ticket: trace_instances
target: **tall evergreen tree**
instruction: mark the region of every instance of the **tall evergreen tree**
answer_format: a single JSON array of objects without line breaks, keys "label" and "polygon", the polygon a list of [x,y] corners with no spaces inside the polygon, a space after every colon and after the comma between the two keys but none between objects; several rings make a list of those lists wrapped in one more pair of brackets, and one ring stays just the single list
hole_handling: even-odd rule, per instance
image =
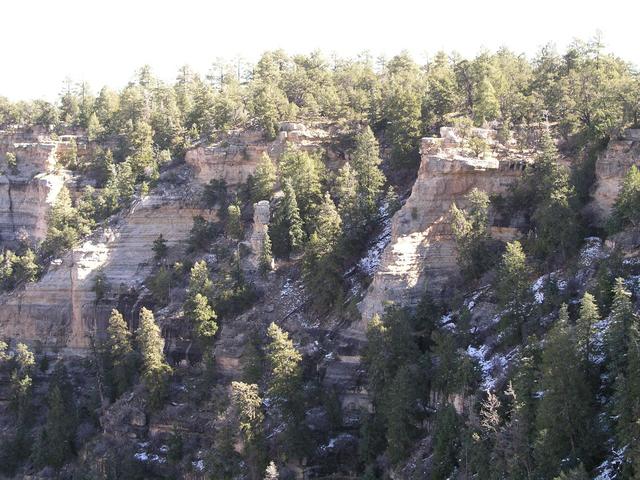
[{"label": "tall evergreen tree", "polygon": [[116,397],[120,395],[130,387],[132,382],[133,358],[132,335],[121,313],[117,310],[113,309],[108,321],[106,347],[107,351],[108,367],[109,373],[108,377],[112,380],[114,387],[114,392]]},{"label": "tall evergreen tree", "polygon": [[280,257],[286,256],[293,252],[297,252],[303,245],[305,238],[300,212],[297,201],[296,193],[290,181],[286,178],[283,182],[283,190],[284,194],[277,206],[274,215],[272,225],[270,225],[270,236],[273,242],[273,249],[275,254]]},{"label": "tall evergreen tree", "polygon": [[522,327],[528,318],[532,296],[528,281],[529,273],[526,256],[519,241],[514,241],[507,244],[505,251],[498,269],[498,277],[496,291],[500,305],[511,309],[503,316],[503,328],[522,340]]},{"label": "tall evergreen tree", "polygon": [[594,352],[593,338],[596,323],[600,320],[598,308],[594,296],[586,292],[581,301],[579,316],[576,325],[576,336],[578,344],[578,349],[583,363],[587,368],[593,360]]},{"label": "tall evergreen tree", "polygon": [[341,219],[331,198],[327,192],[318,214],[315,231],[311,236],[304,254],[303,267],[303,275],[307,289],[313,294],[314,304],[317,308],[331,308],[342,292],[342,275],[341,266],[336,250],[341,233]]},{"label": "tall evergreen tree", "polygon": [[568,313],[566,304],[561,307],[559,319],[549,332],[542,356],[541,375],[541,386],[544,392],[538,408],[536,421],[538,433],[536,449],[539,470],[542,475],[552,476],[558,473],[560,465],[574,466],[591,459],[594,439],[592,402],[586,377],[580,366],[578,352],[572,330],[568,323]]},{"label": "tall evergreen tree", "polygon": [[168,378],[171,372],[171,368],[166,362],[163,351],[164,347],[164,341],[162,337],[160,329],[156,323],[152,312],[144,307],[140,311],[140,324],[136,332],[136,340],[139,348],[142,361],[142,377],[150,394],[150,403],[153,408],[158,407],[166,394]]},{"label": "tall evergreen tree", "polygon": [[357,184],[356,189],[356,193],[358,205],[358,209],[365,223],[369,223],[377,218],[377,203],[382,192],[382,189],[386,180],[385,176],[379,167],[381,162],[379,155],[379,150],[378,143],[371,129],[367,126],[358,133],[355,139],[356,145],[355,150],[351,158],[351,165],[354,171]]},{"label": "tall evergreen tree", "polygon": [[267,153],[263,153],[254,173],[253,178],[253,182],[251,190],[251,198],[254,203],[262,200],[270,200],[273,193],[273,189],[276,182],[276,168],[273,162]]}]

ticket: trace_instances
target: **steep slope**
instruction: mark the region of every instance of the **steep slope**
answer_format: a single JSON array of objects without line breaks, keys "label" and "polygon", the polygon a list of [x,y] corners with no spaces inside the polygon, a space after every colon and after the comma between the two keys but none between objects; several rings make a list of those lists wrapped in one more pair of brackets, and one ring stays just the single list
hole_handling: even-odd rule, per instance
[{"label": "steep slope", "polygon": [[[499,146],[495,140],[495,131],[475,129],[473,134],[485,138],[496,149],[480,158],[472,158],[462,147],[462,142],[453,129],[443,128],[442,138],[423,138],[421,145],[421,165],[410,197],[392,219],[391,238],[382,255],[380,264],[373,277],[373,281],[360,305],[363,322],[367,322],[375,313],[382,313],[385,303],[390,302],[405,306],[415,306],[426,289],[436,297],[447,296],[446,287],[454,282],[459,274],[454,239],[450,224],[449,209],[454,202],[461,207],[465,206],[464,198],[474,187],[490,195],[504,193],[521,174],[525,166],[525,159]],[[508,229],[501,234],[509,235]]]},{"label": "steep slope", "polygon": [[[56,168],[56,155],[63,142],[51,140],[45,132],[27,132],[19,131],[0,132],[0,204],[0,241],[3,245],[13,246],[17,240],[28,238],[36,242],[42,239],[47,231],[46,218],[49,210],[67,177],[64,173]],[[10,152],[16,156],[16,167],[12,168],[7,163],[7,156]]]},{"label": "steep slope", "polygon": [[596,185],[591,206],[598,224],[602,226],[610,214],[624,177],[632,165],[640,166],[640,130],[625,130],[620,139],[614,139],[610,140],[605,151],[600,154],[596,161]]}]

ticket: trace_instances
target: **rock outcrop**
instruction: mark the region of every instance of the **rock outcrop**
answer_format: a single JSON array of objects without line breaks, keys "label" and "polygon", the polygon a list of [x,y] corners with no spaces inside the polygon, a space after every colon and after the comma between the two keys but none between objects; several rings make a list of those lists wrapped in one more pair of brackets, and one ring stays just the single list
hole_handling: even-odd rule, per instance
[{"label": "rock outcrop", "polygon": [[205,183],[212,179],[218,179],[225,180],[228,186],[237,186],[245,182],[254,172],[264,152],[275,160],[279,159],[284,151],[287,142],[293,143],[302,149],[312,151],[327,147],[326,143],[330,135],[324,128],[309,128],[301,124],[283,123],[277,137],[274,141],[265,141],[261,130],[242,130],[225,135],[222,139],[213,144],[205,146],[199,146],[187,152],[185,159],[186,163],[193,167],[198,181]]},{"label": "rock outcrop", "polygon": [[610,214],[618,194],[624,177],[632,165],[640,166],[640,129],[633,129],[624,131],[621,139],[611,140],[604,152],[599,155],[596,161],[596,188],[593,194],[592,210],[597,224],[603,226]]},{"label": "rock outcrop", "polygon": [[[136,201],[126,213],[112,219],[110,224],[97,230],[88,240],[53,264],[38,282],[26,285],[24,289],[0,296],[0,330],[4,336],[32,343],[38,341],[46,347],[65,349],[71,353],[83,353],[89,345],[90,338],[96,331],[104,331],[104,323],[119,296],[137,290],[152,270],[153,241],[162,233],[170,249],[188,238],[194,215],[208,216],[207,212],[189,204],[183,195],[166,193],[155,194]],[[96,302],[95,282],[98,275],[103,275],[109,290],[102,302]]]},{"label": "rock outcrop", "polygon": [[[0,243],[4,246],[14,246],[17,240],[27,238],[35,242],[43,239],[47,229],[46,220],[49,211],[65,181],[66,176],[63,172],[56,169],[56,155],[61,142],[52,140],[44,133],[16,131],[18,132],[0,132],[0,205]],[[10,152],[16,156],[16,166],[7,165],[7,156]]]},{"label": "rock outcrop", "polygon": [[421,146],[421,165],[410,197],[392,219],[391,240],[383,253],[380,265],[374,275],[372,283],[360,305],[363,321],[359,327],[362,332],[366,323],[374,314],[383,312],[386,302],[391,302],[405,306],[415,305],[426,290],[438,296],[446,295],[447,285],[455,279],[459,273],[455,243],[450,224],[449,210],[453,202],[464,208],[464,198],[474,187],[489,194],[502,193],[520,176],[525,166],[525,159],[496,144],[494,131],[477,129],[472,133],[484,139],[494,148],[481,158],[472,158],[453,129],[444,128],[441,138],[423,138]]}]

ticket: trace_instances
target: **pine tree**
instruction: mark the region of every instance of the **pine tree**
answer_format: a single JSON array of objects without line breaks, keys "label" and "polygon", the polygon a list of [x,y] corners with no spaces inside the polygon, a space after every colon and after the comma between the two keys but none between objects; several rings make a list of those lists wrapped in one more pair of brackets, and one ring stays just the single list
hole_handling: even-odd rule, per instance
[{"label": "pine tree", "polygon": [[438,410],[436,417],[434,429],[433,448],[433,462],[432,479],[437,480],[444,480],[450,477],[451,473],[458,464],[458,457],[460,446],[459,436],[461,427],[458,415],[453,406],[449,404]]},{"label": "pine tree", "polygon": [[231,385],[231,399],[235,421],[244,445],[244,452],[252,471],[251,478],[258,478],[264,470],[266,462],[264,438],[262,424],[264,420],[264,415],[262,409],[262,401],[256,384],[249,384],[234,381]]},{"label": "pine tree", "polygon": [[622,278],[616,278],[613,293],[614,296],[610,315],[611,321],[605,337],[605,342],[609,375],[610,379],[616,379],[620,374],[624,374],[626,362],[625,357],[627,350],[628,333],[631,325],[637,321],[637,318],[633,311],[633,306],[631,300],[631,293],[626,289]]},{"label": "pine tree", "polygon": [[417,422],[416,407],[418,395],[415,376],[409,366],[403,366],[397,372],[390,386],[390,396],[387,417],[387,436],[389,456],[392,463],[398,463],[408,455],[414,443],[417,434],[415,426]]},{"label": "pine tree", "polygon": [[549,332],[542,356],[541,376],[541,385],[544,393],[539,405],[536,420],[538,435],[536,446],[536,455],[541,474],[552,475],[557,474],[560,464],[577,465],[580,461],[590,458],[594,433],[591,426],[592,418],[592,400],[585,374],[580,367],[579,356],[573,334],[568,322],[568,313],[566,303],[561,307],[559,319]]},{"label": "pine tree", "polygon": [[213,283],[210,278],[209,268],[204,260],[200,260],[194,264],[190,271],[188,291],[191,296],[199,293],[210,299],[213,297]]},{"label": "pine tree", "polygon": [[119,396],[131,386],[132,376],[133,358],[132,335],[121,313],[117,310],[113,309],[108,320],[106,348],[110,372],[109,376],[112,380],[114,384],[115,396]]},{"label": "pine tree", "polygon": [[209,304],[208,298],[198,292],[194,296],[189,297],[185,305],[185,312],[193,323],[195,327],[195,332],[201,340],[211,340],[217,332],[218,328],[216,321],[217,316],[214,310]]},{"label": "pine tree", "polygon": [[327,192],[318,214],[315,231],[310,238],[305,253],[303,263],[303,276],[308,291],[312,292],[315,307],[323,309],[332,307],[340,296],[342,277],[341,267],[336,250],[341,233],[341,219],[331,198]]},{"label": "pine tree", "polygon": [[263,276],[273,269],[273,265],[272,246],[270,237],[267,231],[263,239],[262,249],[260,253],[259,262],[259,271]]},{"label": "pine tree", "polygon": [[498,277],[496,289],[499,303],[504,308],[509,307],[510,311],[503,316],[503,328],[518,338],[522,339],[522,328],[529,315],[529,304],[532,300],[528,277],[529,273],[526,256],[519,241],[514,241],[507,244],[505,251],[498,269]]},{"label": "pine tree", "polygon": [[640,221],[639,206],[640,208],[640,171],[634,164],[626,174],[615,202],[609,227],[611,231],[617,231],[629,225],[633,226],[637,226]]},{"label": "pine tree", "polygon": [[269,366],[269,373],[268,390],[269,396],[274,398],[279,404],[284,405],[290,402],[298,395],[301,382],[301,366],[302,356],[294,346],[292,341],[287,333],[274,323],[271,323],[267,332],[269,339],[269,343],[267,346],[267,362]]},{"label": "pine tree", "polygon": [[273,242],[273,249],[277,256],[281,257],[286,256],[292,252],[297,252],[303,245],[305,237],[303,226],[297,201],[296,194],[290,182],[286,178],[283,183],[283,189],[284,195],[278,204],[274,213],[273,223],[270,227],[270,235]]},{"label": "pine tree", "polygon": [[154,253],[154,257],[156,261],[160,261],[166,257],[168,251],[167,242],[161,233],[154,241],[152,249]]},{"label": "pine tree", "polygon": [[274,462],[272,460],[267,467],[265,471],[265,473],[264,480],[277,480],[279,479],[279,475],[278,470]]},{"label": "pine tree", "polygon": [[288,145],[280,160],[279,166],[282,180],[284,178],[283,187],[286,196],[285,182],[289,181],[293,190],[295,193],[300,217],[305,225],[309,222],[316,207],[322,198],[320,181],[322,164],[319,159],[293,145]]},{"label": "pine tree", "polygon": [[449,210],[452,218],[451,226],[457,245],[459,259],[463,272],[470,278],[478,278],[493,262],[487,244],[489,236],[489,225],[488,210],[490,203],[489,197],[485,192],[474,188],[465,198],[468,207],[463,210],[459,209],[454,202]]},{"label": "pine tree", "polygon": [[166,362],[163,351],[164,343],[160,329],[156,323],[152,312],[144,307],[140,311],[140,325],[136,332],[136,338],[142,361],[142,377],[145,382],[150,395],[150,403],[152,407],[158,407],[166,394],[168,378],[171,372],[171,368]]},{"label": "pine tree", "polygon": [[576,323],[576,336],[579,350],[583,364],[587,368],[593,360],[594,351],[593,350],[593,336],[595,332],[595,325],[600,320],[598,308],[594,296],[586,292],[581,301],[581,305],[578,319]]},{"label": "pine tree", "polygon": [[474,123],[478,126],[483,126],[485,122],[496,119],[500,114],[500,106],[496,97],[496,93],[494,87],[489,79],[485,77],[481,80],[477,86],[475,95],[473,108],[474,112]]},{"label": "pine tree", "polygon": [[225,227],[226,233],[229,237],[238,240],[242,239],[243,232],[243,228],[241,216],[241,212],[240,208],[238,204],[233,204],[228,206],[227,210],[226,225]]},{"label": "pine tree", "polygon": [[49,465],[58,469],[73,455],[74,451],[73,443],[77,424],[76,411],[72,388],[63,364],[59,364],[54,373],[47,397],[47,405],[48,409],[46,423],[37,450],[37,455],[42,465]]},{"label": "pine tree", "polygon": [[380,163],[378,143],[371,129],[367,126],[358,133],[355,139],[356,147],[351,159],[351,165],[354,171],[357,184],[356,191],[359,212],[365,222],[369,223],[377,218],[377,203],[382,192],[382,188],[386,180],[385,176],[379,167]]},{"label": "pine tree", "polygon": [[251,191],[251,198],[254,203],[263,200],[270,200],[271,198],[276,181],[276,167],[267,153],[263,153],[260,161],[256,168],[253,177],[253,183]]}]

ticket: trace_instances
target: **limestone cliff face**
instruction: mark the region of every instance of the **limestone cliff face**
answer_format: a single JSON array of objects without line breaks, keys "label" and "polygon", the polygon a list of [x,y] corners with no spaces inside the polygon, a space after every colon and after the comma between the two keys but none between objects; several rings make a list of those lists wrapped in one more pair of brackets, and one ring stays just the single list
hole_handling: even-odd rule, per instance
[{"label": "limestone cliff face", "polygon": [[309,150],[316,150],[324,147],[329,134],[324,128],[309,128],[301,124],[283,123],[275,141],[264,141],[262,132],[258,130],[244,130],[231,133],[212,145],[198,147],[188,151],[185,158],[187,164],[193,167],[198,181],[205,183],[212,179],[224,179],[229,186],[237,186],[245,182],[254,171],[260,160],[263,153],[267,153],[272,159],[277,160],[283,154],[287,141],[296,144],[299,148]]},{"label": "limestone cliff face", "polygon": [[[63,142],[53,141],[43,132],[19,132],[0,132],[0,204],[0,243],[5,246],[13,246],[18,238],[26,237],[35,242],[42,240],[46,232],[46,218],[49,211],[65,181],[64,173],[56,170],[56,153]],[[16,169],[7,165],[7,153],[13,153],[17,161]]]},{"label": "limestone cliff face", "polygon": [[383,252],[380,264],[360,306],[364,325],[374,314],[383,312],[385,303],[392,302],[405,306],[416,305],[425,289],[437,296],[446,294],[446,287],[459,273],[455,243],[450,224],[449,210],[453,202],[464,208],[464,198],[474,187],[491,194],[504,192],[520,175],[524,167],[523,159],[515,156],[495,143],[495,131],[477,129],[474,134],[485,138],[494,148],[482,158],[472,158],[465,150],[455,132],[447,128],[441,132],[441,138],[426,138],[421,141],[421,165],[411,194],[405,204],[395,215],[392,220],[391,240]]},{"label": "limestone cliff face", "polygon": [[596,188],[593,195],[592,207],[596,221],[600,226],[605,223],[610,214],[625,175],[633,165],[640,166],[640,130],[627,130],[623,134],[621,139],[610,141],[606,149],[596,160]]},{"label": "limestone cliff face", "polygon": [[[47,347],[59,347],[75,353],[82,353],[89,345],[89,336],[95,333],[96,328],[101,331],[110,310],[119,296],[138,289],[151,271],[153,253],[152,249],[153,241],[162,233],[170,249],[188,238],[195,214],[207,216],[207,212],[190,205],[182,193],[173,193],[165,190],[164,194],[155,194],[136,201],[126,213],[112,219],[109,225],[96,231],[92,237],[63,257],[58,265],[52,265],[40,281],[29,285],[25,288],[0,297],[0,330],[3,336],[30,342],[40,341]],[[101,271],[105,276],[109,289],[105,300],[97,304],[94,289],[96,277]]]}]

